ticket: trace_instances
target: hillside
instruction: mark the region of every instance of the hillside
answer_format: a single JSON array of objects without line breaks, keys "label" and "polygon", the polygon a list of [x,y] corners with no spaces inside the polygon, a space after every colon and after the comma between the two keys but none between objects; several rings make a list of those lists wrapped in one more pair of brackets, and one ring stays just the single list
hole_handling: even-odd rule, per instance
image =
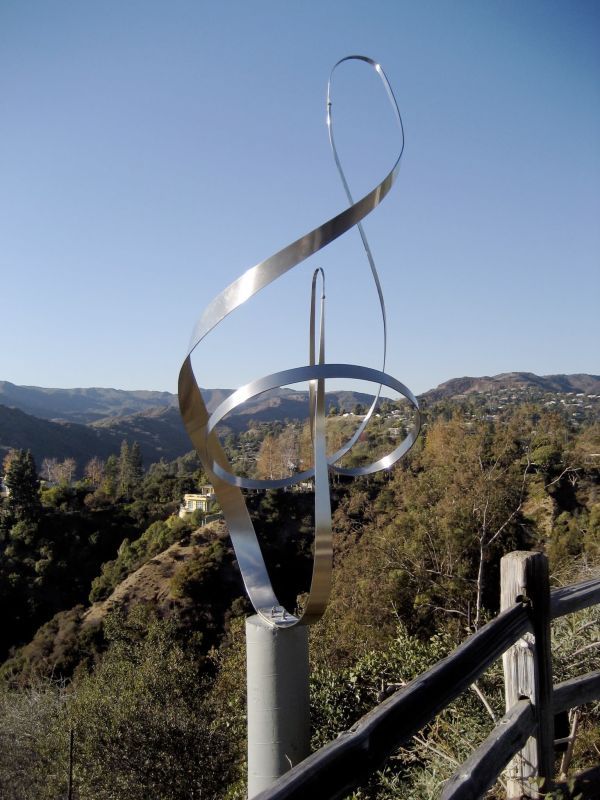
[{"label": "hillside", "polygon": [[28,414],[21,410],[0,405],[0,460],[9,449],[31,449],[39,469],[44,458],[73,458],[82,465],[95,455],[105,459],[112,453],[118,454],[121,441],[113,430],[94,429],[84,425],[69,422],[57,423]]},{"label": "hillside", "polygon": [[588,374],[556,375],[538,376],[532,373],[518,372],[512,372],[491,376],[454,378],[425,393],[423,397],[432,402],[444,399],[449,399],[468,394],[494,392],[501,390],[536,390],[546,393],[577,393],[600,394],[600,376]]},{"label": "hillside", "polygon": [[[81,642],[86,641],[90,642],[101,634],[101,626],[109,612],[120,610],[126,614],[136,607],[142,606],[153,609],[160,617],[167,617],[177,613],[183,617],[190,606],[190,598],[178,596],[173,587],[173,577],[194,559],[200,559],[209,551],[210,543],[227,536],[222,522],[215,522],[197,530],[182,541],[175,542],[159,553],[148,559],[119,583],[106,599],[93,603],[86,607],[80,604],[57,614],[40,628],[29,642],[19,650],[16,658],[8,658],[3,667],[5,674],[15,669],[24,670],[27,675],[49,673],[74,666]],[[225,597],[228,593],[225,584],[230,584],[234,595],[242,593],[241,581],[228,559],[227,564],[227,575],[223,581]]]},{"label": "hillside", "polygon": [[[33,764],[42,787],[52,772],[51,794],[30,793],[41,800],[64,796],[70,730],[75,730],[75,784],[81,799],[114,798],[115,768],[123,789],[118,797],[160,797],[177,800],[194,796],[189,782],[178,795],[169,791],[174,773],[204,775],[206,764],[219,763],[219,775],[202,796],[218,798],[245,796],[243,782],[223,781],[223,770],[243,770],[245,754],[245,681],[244,618],[250,610],[224,522],[197,529],[198,518],[182,521],[175,510],[197,467],[190,459],[148,471],[128,496],[91,486],[57,487],[43,492],[43,504],[27,521],[5,526],[9,546],[0,551],[0,609],[5,620],[6,661],[0,667],[4,706],[0,713],[6,743],[25,742],[20,763]],[[599,452],[597,417],[600,398],[554,394],[531,406],[522,404],[522,392],[504,388],[465,401],[430,405],[420,443],[398,469],[358,481],[332,481],[335,566],[329,607],[311,644],[311,693],[316,747],[333,739],[394,689],[414,679],[498,611],[498,572],[501,555],[511,550],[539,550],[548,554],[553,581],[560,585],[589,579],[600,555],[599,471],[590,454]],[[385,800],[406,784],[405,797],[427,797],[490,731],[489,707],[499,719],[504,712],[502,677],[498,667],[481,676],[480,696],[470,692],[392,760],[367,798]],[[248,493],[246,498],[278,599],[289,609],[301,601],[310,580],[314,495],[284,492]],[[586,609],[584,615],[555,626],[554,681],[562,681],[597,668],[598,613]],[[579,720],[578,769],[597,756],[597,713],[587,708]],[[146,782],[147,770],[166,752],[163,792]],[[399,409],[392,408],[373,420],[376,429],[397,421]],[[14,780],[9,758],[0,765],[0,788]],[[81,581],[82,563],[97,566],[94,572]],[[176,410],[146,411],[151,420]],[[372,435],[360,444],[377,448],[377,437]],[[591,415],[575,419],[580,402]],[[355,420],[336,416],[334,426]],[[441,766],[436,759],[439,752],[449,753]],[[79,580],[77,593],[63,591]]]},{"label": "hillside", "polygon": [[167,407],[177,405],[177,396],[168,392],[140,391],[127,391],[108,388],[84,388],[62,389],[27,386],[19,386],[6,381],[0,381],[0,404],[19,409],[31,415],[45,419],[87,423],[106,417],[133,414],[158,406]]},{"label": "hillside", "polygon": [[[190,451],[191,445],[180,418],[176,395],[167,392],[129,391],[110,389],[54,389],[20,386],[0,381],[0,455],[12,448],[31,449],[39,468],[44,458],[75,458],[80,470],[94,455],[105,459],[112,453],[118,453],[122,440],[138,441],[145,467],[162,459],[172,460]],[[481,394],[499,397],[499,402],[520,402],[524,400],[557,400],[554,395],[582,394],[600,396],[600,376],[584,374],[538,376],[532,373],[514,372],[492,376],[454,378],[421,396],[425,402],[460,399],[472,395]],[[288,420],[306,420],[308,413],[308,392],[281,389],[267,393],[249,401],[224,420],[221,430],[238,433],[248,428],[250,421],[265,423]],[[351,411],[356,404],[369,405],[371,396],[351,391],[328,392],[327,405]],[[203,390],[210,410],[232,391],[225,389]]]},{"label": "hillside", "polygon": [[128,417],[105,420],[93,426],[67,422],[55,422],[28,414],[20,410],[0,405],[0,458],[11,449],[31,449],[39,469],[45,458],[74,458],[80,470],[95,455],[105,460],[111,454],[118,454],[123,439],[136,440],[140,445],[143,462],[147,466],[164,458],[171,460],[189,451],[191,447],[177,410],[173,408],[155,410]]},{"label": "hillside", "polygon": [[[0,400],[7,401],[0,405],[0,455],[13,448],[31,449],[39,468],[45,458],[74,458],[80,470],[95,455],[105,460],[110,454],[118,454],[122,440],[138,441],[145,467],[162,459],[170,461],[190,451],[192,447],[180,417],[176,395],[154,392],[127,392],[110,389],[84,389],[66,390],[16,386],[0,381]],[[308,415],[308,393],[284,389],[265,394],[245,404],[238,412],[227,417],[222,426],[236,432],[246,429],[250,421],[267,422],[278,420],[305,420]],[[327,405],[351,409],[358,403],[366,404],[371,401],[368,395],[347,391],[327,394]],[[231,390],[203,390],[209,408],[213,408],[229,394]]]},{"label": "hillside", "polygon": [[172,591],[171,580],[177,571],[197,553],[198,546],[205,546],[212,535],[213,530],[225,536],[223,522],[217,522],[205,527],[192,536],[189,542],[176,542],[149,560],[124,579],[105,600],[93,603],[82,616],[82,627],[99,624],[116,606],[125,609],[138,604],[151,604],[161,615],[172,612],[177,600]]}]

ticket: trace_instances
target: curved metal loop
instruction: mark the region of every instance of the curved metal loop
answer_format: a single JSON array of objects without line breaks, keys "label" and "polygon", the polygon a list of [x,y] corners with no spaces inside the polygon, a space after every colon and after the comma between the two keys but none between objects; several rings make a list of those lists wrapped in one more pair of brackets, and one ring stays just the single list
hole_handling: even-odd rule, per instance
[{"label": "curved metal loop", "polygon": [[[332,150],[350,206],[345,210],[248,270],[225,289],[208,305],[195,326],[187,355],[180,370],[178,392],[182,419],[210,480],[224,514],[248,595],[256,611],[270,624],[278,627],[314,623],[324,614],[330,592],[332,561],[331,516],[329,489],[329,471],[347,475],[366,475],[392,465],[412,446],[419,432],[420,420],[417,400],[404,385],[385,373],[387,323],[383,295],[372,255],[361,222],[386,196],[396,179],[404,146],[404,135],[400,113],[388,80],[379,64],[366,56],[348,56],[337,63],[332,70],[327,91],[327,120]],[[243,386],[224,400],[210,416],[192,369],[191,354],[211,330],[240,305],[286,272],[329,244],[355,225],[358,227],[377,290],[382,313],[384,340],[382,370],[377,370],[351,365],[325,363],[324,325],[324,272],[319,269],[315,271],[312,281],[309,365],[276,373]],[[314,456],[314,467],[288,478],[265,481],[249,479],[234,475],[216,434],[216,427],[223,417],[241,403],[265,391],[300,381],[309,381],[310,419]],[[400,152],[391,170],[378,185],[355,203],[344,175],[334,142],[331,91],[333,74],[340,64],[352,60],[362,61],[374,68],[384,84],[402,134]],[[241,488],[281,488],[315,477],[315,542],[312,580],[307,602],[300,618],[288,613],[279,603],[272,586]],[[376,407],[382,385],[394,389],[408,399],[416,412],[416,423],[406,438],[393,452],[368,466],[349,469],[335,466],[335,462],[348,452],[364,430]],[[348,442],[328,459],[325,446],[325,380],[329,378],[350,378],[370,381],[378,385],[377,394],[365,418]],[[320,323],[318,364],[316,353],[316,285],[319,273],[323,279]]]},{"label": "curved metal loop", "polygon": [[[289,270],[328,245],[360,222],[382,202],[396,180],[404,147],[404,134],[399,110],[387,77],[379,64],[366,56],[352,55],[340,60],[333,68],[331,75],[344,62],[354,60],[365,62],[375,69],[383,82],[403,134],[400,152],[391,170],[378,185],[359,200],[340,213],[285,247],[270,257],[250,268],[221,292],[206,308],[197,323],[192,334],[188,351],[189,356],[206,335],[229,314],[257,293]],[[331,133],[331,80],[330,76],[327,99],[328,109],[328,126]],[[378,277],[375,278],[382,303],[383,297]]]},{"label": "curved metal loop", "polygon": [[[392,89],[384,72],[379,64],[367,56],[354,55],[345,57],[337,62],[331,71],[327,89],[327,122],[330,144],[335,163],[349,204],[353,204],[354,200],[341,163],[335,142],[333,119],[332,85],[334,73],[339,66],[347,61],[353,60],[362,61],[373,67],[381,79],[395,113],[395,117],[401,134],[400,150],[394,166],[398,168],[404,149],[404,130],[401,115]],[[387,319],[384,296],[373,256],[361,221],[356,224],[377,291],[382,318],[383,330],[383,353],[381,370],[385,373],[387,350]],[[352,437],[329,459],[330,463],[334,464],[350,451],[368,425],[376,409],[381,390],[380,386],[362,422],[357,428]],[[340,474],[352,474],[340,469],[335,470]]]},{"label": "curved metal loop", "polygon": [[[379,370],[356,365],[331,363],[333,364],[317,364],[280,371],[248,383],[231,394],[214,409],[207,426],[208,434],[213,433],[224,417],[249,400],[265,392],[288,385],[308,381],[316,383],[320,380],[342,378],[365,381],[385,386],[397,392],[410,402],[417,418],[417,424],[410,429],[407,435],[391,453],[363,467],[345,468],[328,465],[329,471],[353,477],[368,475],[391,466],[408,451],[416,439],[420,428],[420,415],[418,401],[410,390],[398,380]],[[212,471],[222,479],[233,486],[251,489],[264,489],[285,488],[306,480],[314,476],[315,472],[314,468],[284,478],[263,480],[246,478],[232,473],[214,461],[211,465]]]}]

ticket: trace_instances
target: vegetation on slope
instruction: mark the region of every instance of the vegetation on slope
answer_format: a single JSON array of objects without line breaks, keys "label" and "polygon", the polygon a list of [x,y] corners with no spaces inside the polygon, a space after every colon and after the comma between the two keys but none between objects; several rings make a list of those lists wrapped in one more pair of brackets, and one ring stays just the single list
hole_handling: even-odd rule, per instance
[{"label": "vegetation on slope", "polygon": [[[498,610],[498,559],[514,548],[544,549],[549,555],[555,583],[585,579],[600,563],[600,476],[596,456],[600,451],[600,426],[571,416],[565,409],[518,403],[491,410],[492,400],[476,396],[457,404],[441,403],[429,408],[423,436],[408,458],[394,471],[352,483],[336,482],[333,488],[335,543],[334,589],[330,606],[311,639],[314,746],[320,745],[353,723],[367,709],[441,657]],[[79,639],[85,611],[62,609],[67,616],[47,624],[43,638],[49,654],[71,633],[78,643],[61,687],[49,680],[54,656],[38,662],[47,677],[39,678],[13,660],[0,696],[0,734],[11,732],[11,748],[0,759],[0,792],[16,798],[57,796],[66,789],[69,731],[75,731],[74,781],[79,798],[180,797],[243,798],[245,737],[243,616],[248,612],[225,531],[195,534],[169,521],[169,506],[198,466],[191,462],[159,466],[131,486],[118,471],[78,500],[89,513],[118,508],[140,522],[136,534],[107,560],[95,589],[101,598],[125,574],[130,582],[163,548],[191,548],[191,554],[169,578],[169,603],[114,604],[97,641]],[[497,664],[482,678],[478,687],[488,706],[474,691],[449,708],[354,796],[379,800],[435,797],[443,781],[502,713],[502,680]],[[248,497],[280,598],[291,608],[307,587],[310,574],[311,493],[273,492]],[[594,668],[600,624],[597,608],[557,621],[553,628],[556,680]],[[576,764],[587,765],[598,743],[597,711],[590,707],[582,712]],[[283,452],[302,429],[281,425],[272,428],[270,447]],[[35,538],[12,556],[14,567],[28,549],[39,547]],[[259,444],[245,469],[261,468]],[[27,521],[12,516],[7,539],[12,544],[15,526]],[[74,506],[59,512],[68,520]],[[192,736],[200,725],[205,737]]]}]

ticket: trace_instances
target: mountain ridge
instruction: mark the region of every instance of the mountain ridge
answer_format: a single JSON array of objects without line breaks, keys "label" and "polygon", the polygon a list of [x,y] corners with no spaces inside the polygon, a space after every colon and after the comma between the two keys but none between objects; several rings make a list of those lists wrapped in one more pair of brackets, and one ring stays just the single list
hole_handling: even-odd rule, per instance
[{"label": "mountain ridge", "polygon": [[524,388],[536,388],[542,391],[563,393],[576,392],[600,394],[600,376],[587,373],[563,374],[556,374],[541,376],[528,372],[509,372],[491,376],[470,377],[466,376],[451,379],[426,392],[421,396],[431,401],[434,401],[479,392],[491,391],[499,389]]},{"label": "mountain ridge", "polygon": [[[155,408],[177,407],[177,395],[166,391],[142,390],[127,390],[99,387],[85,387],[66,389],[13,384],[7,381],[0,381],[0,405],[17,408],[26,413],[45,419],[84,423],[90,423],[108,418],[127,416]],[[492,376],[465,376],[450,379],[423,393],[421,397],[434,399],[496,388],[527,385],[549,391],[578,391],[600,393],[600,376],[588,373],[538,375],[534,373],[516,371]],[[235,390],[221,388],[211,389],[202,388],[202,392],[210,411]],[[289,399],[307,394],[285,388],[269,393],[270,398],[277,397]],[[364,402],[353,399],[361,393],[340,391],[327,394],[331,396],[351,395],[344,403],[344,408],[351,402]]]},{"label": "mountain ridge", "polygon": [[[93,387],[86,389],[47,389],[43,387],[24,387],[0,380],[0,456],[12,448],[31,449],[39,468],[44,458],[75,458],[80,469],[93,455],[105,459],[112,453],[118,454],[123,439],[138,442],[145,466],[164,458],[169,461],[190,451],[192,447],[179,414],[176,395],[166,392],[116,390]],[[427,403],[464,397],[478,392],[515,391],[527,390],[531,393],[584,393],[600,395],[600,376],[584,373],[540,376],[523,371],[489,376],[454,378],[419,396]],[[290,419],[306,419],[308,415],[307,393],[283,388],[255,398],[226,418],[225,423],[233,432],[247,428],[250,421],[263,422]],[[358,403],[370,404],[371,396],[349,391],[327,393],[327,405],[350,410]],[[210,411],[232,392],[228,389],[202,390]]]}]

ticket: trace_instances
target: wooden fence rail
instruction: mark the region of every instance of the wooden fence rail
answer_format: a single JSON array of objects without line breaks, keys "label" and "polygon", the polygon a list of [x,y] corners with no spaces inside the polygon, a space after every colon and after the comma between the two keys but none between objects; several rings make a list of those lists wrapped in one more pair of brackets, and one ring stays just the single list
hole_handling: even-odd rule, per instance
[{"label": "wooden fence rail", "polygon": [[524,746],[534,730],[536,722],[532,704],[528,699],[522,699],[502,718],[484,742],[472,754],[446,784],[441,796],[441,800],[470,800],[481,797],[485,791],[495,783],[499,773]]},{"label": "wooden fence rail", "polygon": [[[502,718],[487,738],[451,778],[444,787],[440,800],[475,800],[496,782],[499,773],[522,748],[534,731],[536,722],[532,704],[528,699],[522,699]],[[554,686],[553,697],[553,713],[557,714],[576,706],[591,702],[600,697],[600,672],[596,672],[567,681]]]},{"label": "wooden fence rail", "polygon": [[600,579],[595,579],[553,590],[550,596],[550,610],[551,618],[555,619],[568,614],[584,609],[600,602],[599,591],[600,583]]},{"label": "wooden fence rail", "polygon": [[[470,637],[448,656],[365,715],[349,730],[311,755],[276,781],[273,786],[257,795],[253,800],[339,800],[361,783],[393,753],[471,685],[496,660],[520,640],[532,650],[533,632],[540,627],[539,613],[544,601],[532,598],[534,587],[530,585],[518,593],[519,600]],[[489,736],[445,785],[442,800],[478,799],[496,780],[510,760],[531,742],[532,733],[539,739],[540,705],[544,700],[538,689],[539,698],[536,706],[534,694],[527,699],[517,699]],[[600,671],[549,688],[550,709],[543,709],[546,718],[550,715],[600,698]],[[551,619],[600,603],[600,578],[587,582],[555,590],[549,595],[546,587],[545,606]],[[543,555],[536,553],[509,556],[528,556],[526,571],[536,577]],[[539,658],[534,663],[535,685],[539,685]],[[519,775],[515,780],[525,781],[528,776]],[[551,732],[545,731],[545,735],[552,742]],[[538,631],[537,640],[545,638]]]}]

